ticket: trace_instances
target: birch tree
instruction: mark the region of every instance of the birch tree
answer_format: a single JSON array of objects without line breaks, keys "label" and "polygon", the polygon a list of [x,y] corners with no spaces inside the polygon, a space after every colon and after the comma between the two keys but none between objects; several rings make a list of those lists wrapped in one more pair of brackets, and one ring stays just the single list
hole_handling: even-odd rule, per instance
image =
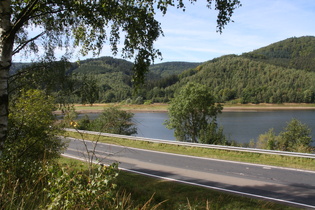
[{"label": "birch tree", "polygon": [[[73,51],[73,47],[77,47],[82,55],[87,55],[88,52],[94,52],[94,55],[98,55],[104,45],[107,44],[111,46],[112,53],[115,55],[120,51],[124,58],[134,59],[134,71],[133,78],[136,84],[143,81],[149,65],[157,58],[161,56],[160,51],[153,46],[155,40],[163,34],[159,23],[154,17],[157,11],[166,14],[168,7],[176,7],[183,10],[185,9],[185,4],[193,3],[197,0],[159,0],[49,0],[0,0],[0,151],[2,150],[6,139],[8,124],[8,85],[9,71],[13,56],[18,53],[24,52],[31,53],[42,53],[43,57],[47,59],[55,59],[54,53],[57,47],[61,49],[68,55]],[[204,5],[217,11],[217,31],[221,32],[226,24],[230,22],[233,12],[241,3],[237,0],[208,0]],[[29,33],[33,29],[37,34]],[[118,49],[121,42],[122,48]]]}]

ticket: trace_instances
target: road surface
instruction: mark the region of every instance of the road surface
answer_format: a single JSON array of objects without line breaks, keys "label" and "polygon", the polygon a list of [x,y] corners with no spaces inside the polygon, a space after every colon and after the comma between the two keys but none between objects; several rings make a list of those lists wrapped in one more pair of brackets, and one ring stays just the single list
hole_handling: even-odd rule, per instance
[{"label": "road surface", "polygon": [[219,160],[166,153],[112,145],[102,143],[98,143],[95,149],[92,143],[86,140],[86,147],[85,147],[82,140],[77,140],[73,139],[69,142],[69,146],[64,155],[83,159],[87,158],[87,147],[89,151],[95,150],[96,157],[104,164],[110,164],[114,162],[119,162],[119,167],[125,169],[144,174],[197,185],[215,189],[250,196],[269,199],[308,208],[315,208],[315,171],[311,171],[299,170],[261,165]]}]

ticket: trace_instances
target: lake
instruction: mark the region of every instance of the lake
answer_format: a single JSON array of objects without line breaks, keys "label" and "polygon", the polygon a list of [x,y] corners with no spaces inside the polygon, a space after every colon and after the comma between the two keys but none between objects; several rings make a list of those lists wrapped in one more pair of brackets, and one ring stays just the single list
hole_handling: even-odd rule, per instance
[{"label": "lake", "polygon": [[[240,143],[248,143],[252,138],[256,141],[259,135],[265,133],[272,127],[278,135],[292,118],[295,118],[307,125],[312,131],[312,136],[315,137],[315,110],[278,110],[276,111],[253,111],[231,112],[224,112],[218,116],[218,121],[219,126],[223,126],[224,133],[229,140],[234,140]],[[143,137],[160,139],[171,140],[175,140],[172,130],[167,129],[163,124],[168,117],[168,113],[156,113],[135,113],[133,120],[137,125],[138,133],[136,136]]]},{"label": "lake", "polygon": [[[240,143],[247,143],[252,139],[256,141],[259,135],[266,132],[273,127],[277,135],[287,124],[291,119],[295,118],[308,126],[312,131],[312,136],[315,140],[315,110],[278,110],[274,111],[252,111],[230,112],[224,112],[218,115],[217,123],[223,127],[224,133],[228,140],[234,140]],[[150,138],[169,140],[175,140],[173,131],[166,128],[163,124],[168,117],[166,112],[142,112],[134,114],[133,121],[136,124],[138,133],[136,136]],[[89,115],[90,119],[95,119],[99,114],[94,113]],[[79,118],[83,116],[84,115],[80,115]],[[313,145],[315,145],[314,141]]]}]

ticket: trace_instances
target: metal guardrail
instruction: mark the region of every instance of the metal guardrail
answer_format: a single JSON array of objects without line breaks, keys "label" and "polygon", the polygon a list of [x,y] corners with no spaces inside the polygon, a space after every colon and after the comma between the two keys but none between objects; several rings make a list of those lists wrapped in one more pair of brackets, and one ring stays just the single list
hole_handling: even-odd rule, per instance
[{"label": "metal guardrail", "polygon": [[91,131],[82,130],[70,129],[64,129],[67,131],[84,133],[88,134],[104,136],[111,137],[127,139],[134,140],[150,142],[155,143],[159,143],[175,145],[186,146],[203,148],[216,149],[233,151],[242,152],[258,153],[263,154],[278,155],[296,157],[306,158],[310,158],[315,159],[315,154],[311,153],[300,153],[283,151],[273,150],[258,149],[252,148],[237,147],[231,146],[227,146],[208,144],[193,143],[167,140],[139,137],[123,135],[116,134],[106,133]]}]

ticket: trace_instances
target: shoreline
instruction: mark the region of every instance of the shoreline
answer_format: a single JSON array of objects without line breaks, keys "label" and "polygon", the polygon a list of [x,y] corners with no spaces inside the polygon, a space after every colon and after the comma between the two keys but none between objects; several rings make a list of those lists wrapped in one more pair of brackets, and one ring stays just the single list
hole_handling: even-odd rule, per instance
[{"label": "shoreline", "polygon": [[[315,110],[315,104],[283,104],[279,105],[275,104],[247,104],[245,105],[229,105],[223,106],[222,112],[247,112],[270,111],[293,110]],[[77,113],[81,114],[94,113],[100,113],[106,108],[112,106],[116,106],[121,108],[121,110],[134,113],[145,112],[167,112],[167,104],[162,104],[140,105],[126,105],[96,104],[92,106],[75,105]],[[56,114],[61,114],[60,110],[53,112]]]}]

